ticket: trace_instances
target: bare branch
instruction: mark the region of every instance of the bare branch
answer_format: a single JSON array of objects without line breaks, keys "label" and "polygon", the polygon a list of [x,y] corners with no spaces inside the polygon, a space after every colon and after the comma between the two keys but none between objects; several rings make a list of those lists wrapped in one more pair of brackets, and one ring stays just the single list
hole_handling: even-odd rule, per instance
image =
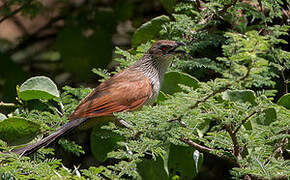
[{"label": "bare branch", "polygon": [[[198,150],[199,151],[206,153],[210,153],[216,150],[214,149],[212,149],[201,145],[194,142],[190,139],[186,138],[180,138],[180,142],[181,141],[186,144]],[[240,164],[234,159],[232,159],[225,155],[220,155],[222,156],[216,155],[223,159],[232,164],[236,167],[240,167]]]},{"label": "bare branch", "polygon": [[209,148],[198,144],[187,138],[180,138],[180,140],[184,143],[189,145],[202,152],[206,152],[209,153],[213,151],[214,149]]}]

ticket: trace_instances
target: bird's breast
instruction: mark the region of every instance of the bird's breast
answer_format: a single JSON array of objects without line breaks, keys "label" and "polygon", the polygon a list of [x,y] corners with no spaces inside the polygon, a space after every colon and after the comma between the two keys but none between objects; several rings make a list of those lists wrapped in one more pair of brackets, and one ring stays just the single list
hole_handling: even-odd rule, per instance
[{"label": "bird's breast", "polygon": [[159,73],[154,74],[153,72],[153,74],[151,73],[150,75],[146,74],[143,74],[148,77],[150,81],[152,90],[151,93],[150,97],[149,97],[145,103],[145,105],[151,105],[156,101],[157,97],[158,97],[162,82],[163,78],[163,76],[160,76]]}]

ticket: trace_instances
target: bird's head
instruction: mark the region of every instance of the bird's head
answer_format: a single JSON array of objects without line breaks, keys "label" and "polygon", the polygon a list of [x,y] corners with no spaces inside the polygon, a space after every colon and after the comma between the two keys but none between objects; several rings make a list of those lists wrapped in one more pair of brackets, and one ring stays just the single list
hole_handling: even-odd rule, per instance
[{"label": "bird's head", "polygon": [[162,60],[168,60],[172,57],[177,54],[184,53],[186,52],[180,49],[176,49],[180,46],[186,45],[184,43],[175,41],[167,40],[160,40],[156,42],[155,42],[148,51],[147,53],[148,53],[154,57],[159,59]]}]

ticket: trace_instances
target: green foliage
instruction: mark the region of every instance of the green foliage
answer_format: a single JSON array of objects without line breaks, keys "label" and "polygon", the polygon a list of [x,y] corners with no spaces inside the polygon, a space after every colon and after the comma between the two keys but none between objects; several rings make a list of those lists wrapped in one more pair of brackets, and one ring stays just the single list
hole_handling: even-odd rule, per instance
[{"label": "green foliage", "polygon": [[167,98],[168,95],[173,95],[174,93],[182,91],[180,85],[185,85],[194,89],[198,88],[198,80],[191,76],[187,74],[180,72],[172,71],[165,73],[165,74],[163,82],[161,89],[161,91],[158,97],[156,102],[159,103]]},{"label": "green foliage", "polygon": [[58,100],[58,99],[60,96],[56,86],[52,80],[47,77],[41,76],[36,76],[38,77],[33,77],[29,79],[22,84],[19,89],[18,95],[20,99],[27,101],[27,100],[40,99],[48,100],[49,99],[53,99]]},{"label": "green foliage", "polygon": [[169,177],[178,177],[178,176],[182,179],[191,179],[195,177],[201,167],[203,159],[202,158],[202,154],[201,157],[199,151],[195,150],[194,148],[182,146],[179,145],[179,146],[171,144],[168,150],[169,150],[169,155],[167,161],[167,166],[169,173]]},{"label": "green foliage", "polygon": [[278,104],[285,107],[285,108],[290,109],[290,93],[286,93],[288,94],[284,94],[278,101],[277,104]]},{"label": "green foliage", "polygon": [[132,47],[135,47],[142,43],[144,43],[152,39],[158,34],[162,27],[162,25],[169,21],[169,17],[163,15],[152,19],[151,21],[147,22],[137,29],[132,38]]},{"label": "green foliage", "polygon": [[147,159],[142,160],[142,162],[138,163],[137,166],[137,170],[141,177],[145,180],[151,180],[149,179],[155,180],[164,179],[168,179],[168,175],[164,169],[164,164],[163,160],[159,155],[154,161]]},{"label": "green foliage", "polygon": [[66,139],[61,139],[57,142],[67,151],[75,154],[78,156],[80,156],[80,154],[84,154],[85,153],[82,149],[82,146],[78,145],[73,142]]},{"label": "green foliage", "polygon": [[0,139],[4,140],[6,142],[10,145],[23,144],[32,140],[38,133],[40,129],[40,127],[38,124],[31,122],[26,119],[22,118],[12,117],[14,118],[8,118],[0,122]]},{"label": "green foliage", "polygon": [[167,94],[174,94],[174,93],[182,91],[181,87],[177,86],[180,84],[182,84],[186,86],[191,87],[194,89],[198,88],[198,80],[191,76],[187,74],[179,72],[175,72],[173,71],[165,74],[165,75],[161,91]]},{"label": "green foliage", "polygon": [[[290,177],[289,146],[289,127],[290,121],[288,81],[286,74],[290,67],[290,54],[286,49],[289,26],[278,24],[276,20],[283,17],[282,1],[272,1],[262,0],[257,2],[220,0],[222,1],[190,2],[162,1],[164,7],[170,14],[171,19],[164,15],[156,17],[140,26],[133,36],[132,44],[135,49],[125,50],[116,47],[118,67],[113,72],[99,68],[92,71],[105,79],[129,66],[142,56],[152,43],[151,38],[158,37],[186,42],[186,50],[188,54],[174,59],[169,72],[165,77],[161,95],[157,104],[153,106],[146,106],[138,111],[115,113],[116,117],[129,123],[130,129],[120,127],[113,123],[99,125],[92,130],[90,143],[92,153],[98,161],[94,166],[80,170],[65,168],[59,159],[46,159],[53,154],[46,148],[38,151],[32,159],[11,154],[0,154],[0,176],[7,178],[46,178],[135,179],[191,179],[202,176],[203,167],[207,166],[206,157],[210,155],[223,160],[226,164],[231,177],[221,177],[225,179],[261,178],[268,179],[274,178],[281,179]],[[25,118],[29,124],[37,124],[41,130],[51,132],[67,122],[67,118],[81,99],[92,90],[88,88],[78,88],[64,87],[60,99],[61,103],[57,104],[39,97],[35,100],[22,99],[10,116]],[[87,44],[95,43],[83,36],[81,28],[67,30],[73,32],[61,34],[57,41],[57,47],[65,61],[76,71],[80,68],[77,64],[72,63],[71,60],[77,61],[84,58],[91,62],[95,54],[86,54]],[[79,144],[65,139],[59,142],[68,151],[82,157],[83,151]],[[0,148],[9,151],[8,141],[1,135]],[[114,25],[101,21],[107,30]],[[283,80],[281,89],[277,88],[279,78]],[[109,19],[110,13],[101,12]],[[129,11],[124,17],[131,16]]]},{"label": "green foliage", "polygon": [[225,100],[234,101],[238,101],[243,103],[248,102],[252,104],[252,105],[256,105],[257,103],[255,101],[255,95],[253,91],[249,90],[229,90],[222,93],[222,98]]},{"label": "green foliage", "polygon": [[122,137],[115,133],[105,129],[102,129],[100,124],[100,126],[98,126],[94,127],[90,137],[90,141],[91,149],[92,153],[97,160],[103,162],[108,158],[108,153],[116,149],[118,149],[118,145],[117,142],[122,141]]}]

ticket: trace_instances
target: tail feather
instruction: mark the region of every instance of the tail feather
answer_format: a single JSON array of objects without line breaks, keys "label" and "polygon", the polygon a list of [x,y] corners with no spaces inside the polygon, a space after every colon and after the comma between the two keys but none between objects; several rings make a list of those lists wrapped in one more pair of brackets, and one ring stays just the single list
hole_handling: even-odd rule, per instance
[{"label": "tail feather", "polygon": [[58,138],[66,133],[80,125],[83,122],[87,120],[87,118],[81,118],[77,119],[70,121],[55,132],[52,134],[46,137],[35,143],[12,151],[14,153],[21,155],[28,155],[36,151],[42,147],[48,146],[49,144],[53,142]]}]

